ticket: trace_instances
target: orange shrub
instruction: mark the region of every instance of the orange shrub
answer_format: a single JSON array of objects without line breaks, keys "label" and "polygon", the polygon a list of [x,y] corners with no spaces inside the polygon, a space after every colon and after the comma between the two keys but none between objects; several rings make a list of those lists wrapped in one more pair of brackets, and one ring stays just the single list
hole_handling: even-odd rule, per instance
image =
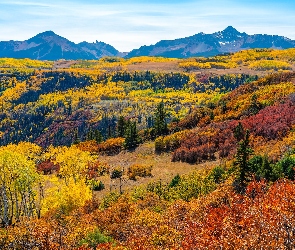
[{"label": "orange shrub", "polygon": [[81,150],[83,151],[87,151],[91,153],[95,153],[98,152],[99,146],[96,141],[92,140],[89,141],[81,142],[76,146]]},{"label": "orange shrub", "polygon": [[128,168],[127,174],[129,178],[129,179],[136,180],[136,176],[143,177],[150,177],[152,176],[151,171],[152,170],[152,166],[148,166],[135,164]]},{"label": "orange shrub", "polygon": [[125,138],[119,137],[115,138],[111,138],[103,142],[98,145],[98,151],[105,154],[110,155],[118,154],[123,148],[125,140]]}]

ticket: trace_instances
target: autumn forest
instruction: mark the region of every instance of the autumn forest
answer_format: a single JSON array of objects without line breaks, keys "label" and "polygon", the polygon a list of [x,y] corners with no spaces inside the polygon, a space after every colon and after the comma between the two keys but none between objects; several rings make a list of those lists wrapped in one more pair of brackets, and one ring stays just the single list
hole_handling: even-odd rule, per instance
[{"label": "autumn forest", "polygon": [[295,49],[280,50],[268,49],[252,49],[233,53],[222,54],[212,57],[197,57],[181,59],[158,57],[135,57],[128,59],[117,57],[104,57],[98,60],[75,60],[41,61],[25,59],[0,58],[0,249],[90,249],[249,249],[293,249],[295,242],[295,67]]}]

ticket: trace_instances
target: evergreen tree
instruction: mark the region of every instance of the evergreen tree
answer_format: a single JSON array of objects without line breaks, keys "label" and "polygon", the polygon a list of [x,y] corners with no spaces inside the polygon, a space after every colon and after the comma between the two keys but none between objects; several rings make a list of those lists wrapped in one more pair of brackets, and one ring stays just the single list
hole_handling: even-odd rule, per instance
[{"label": "evergreen tree", "polygon": [[97,143],[101,143],[103,141],[103,137],[101,133],[97,128],[94,132],[94,139]]},{"label": "evergreen tree", "polygon": [[126,149],[131,149],[137,147],[139,144],[139,138],[137,130],[136,122],[134,122],[128,121],[126,125],[125,141],[125,145],[124,145]]},{"label": "evergreen tree", "polygon": [[156,137],[159,136],[168,134],[168,128],[166,120],[167,116],[167,114],[164,106],[164,102],[162,100],[157,107],[157,109],[155,113],[154,124],[154,133]]},{"label": "evergreen tree", "polygon": [[117,133],[118,137],[123,137],[125,136],[126,122],[124,117],[122,116],[120,116],[118,120],[117,127]]},{"label": "evergreen tree", "polygon": [[234,132],[234,136],[237,140],[238,142],[242,140],[244,138],[245,134],[245,132],[242,124],[241,123],[240,121],[239,124],[235,127]]},{"label": "evergreen tree", "polygon": [[79,144],[80,140],[78,134],[78,130],[79,129],[75,130],[73,142],[73,144],[77,145],[75,144]]},{"label": "evergreen tree", "polygon": [[87,141],[92,140],[94,139],[94,135],[92,129],[90,128],[91,129],[87,132],[86,139]]},{"label": "evergreen tree", "polygon": [[249,110],[250,114],[256,115],[254,114],[256,114],[262,109],[262,105],[258,102],[258,98],[256,94],[254,94],[251,96],[251,100]]},{"label": "evergreen tree", "polygon": [[248,180],[248,176],[251,171],[251,169],[248,163],[249,163],[249,160],[250,156],[253,152],[252,148],[250,146],[250,139],[249,141],[250,134],[249,130],[247,130],[243,140],[240,141],[238,145],[236,157],[234,164],[236,165],[238,169],[240,186],[243,190],[245,188],[247,180]]}]

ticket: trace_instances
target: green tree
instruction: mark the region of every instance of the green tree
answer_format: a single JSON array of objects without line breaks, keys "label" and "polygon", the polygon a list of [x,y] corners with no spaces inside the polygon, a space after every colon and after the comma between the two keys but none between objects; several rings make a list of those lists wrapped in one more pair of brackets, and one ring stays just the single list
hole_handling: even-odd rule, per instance
[{"label": "green tree", "polygon": [[93,248],[91,249],[96,249],[97,245],[103,243],[114,242],[113,238],[102,233],[97,229],[96,229],[92,232],[87,234],[86,238],[85,238],[81,240],[79,245],[81,246],[88,247]]},{"label": "green tree", "polygon": [[265,179],[268,181],[276,180],[277,179],[275,174],[274,171],[274,167],[271,163],[266,155],[263,156],[257,155],[250,159],[248,163],[252,173],[255,174],[255,178],[258,179],[264,178]]},{"label": "green tree", "polygon": [[295,162],[295,158],[294,158],[291,156],[287,155],[276,164],[276,169],[278,174],[279,173],[284,177],[289,179],[294,180],[295,171],[294,170]]},{"label": "green tree", "polygon": [[76,129],[74,133],[74,137],[73,142],[74,145],[79,144],[80,140],[78,134],[78,129]]},{"label": "green tree", "polygon": [[118,137],[123,137],[125,136],[126,124],[125,118],[122,116],[120,116],[118,120],[117,127],[117,133]]},{"label": "green tree", "polygon": [[257,114],[262,108],[262,107],[261,103],[258,102],[258,98],[256,94],[253,94],[251,97],[250,107],[249,108],[249,112],[254,115],[255,114]]},{"label": "green tree", "polygon": [[137,129],[136,122],[134,122],[128,121],[126,125],[125,140],[124,147],[127,149],[132,149],[138,146],[139,144],[139,138]]},{"label": "green tree", "polygon": [[97,128],[94,132],[94,139],[97,143],[101,143],[103,141],[103,137],[101,133]]},{"label": "green tree", "polygon": [[168,128],[166,120],[167,118],[167,113],[164,106],[164,102],[162,100],[157,107],[155,114],[154,121],[154,133],[155,137],[168,134]]},{"label": "green tree", "polygon": [[95,139],[94,138],[94,134],[92,129],[90,128],[91,129],[87,132],[86,139],[88,141]]},{"label": "green tree", "polygon": [[241,188],[245,187],[249,176],[248,176],[251,170],[248,162],[250,157],[253,152],[252,148],[250,146],[250,133],[248,129],[245,134],[244,139],[239,142],[238,145],[235,162],[234,163],[238,170],[238,180],[240,183]]},{"label": "green tree", "polygon": [[234,129],[234,137],[238,140],[236,141],[241,141],[244,137],[245,136],[245,132],[243,126],[241,122],[239,122],[239,123]]}]

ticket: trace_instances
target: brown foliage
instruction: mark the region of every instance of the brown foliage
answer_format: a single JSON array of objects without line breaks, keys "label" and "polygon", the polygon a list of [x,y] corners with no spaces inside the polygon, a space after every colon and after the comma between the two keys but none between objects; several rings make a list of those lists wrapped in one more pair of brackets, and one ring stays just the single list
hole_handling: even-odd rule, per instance
[{"label": "brown foliage", "polygon": [[88,162],[87,174],[87,178],[89,179],[93,179],[106,174],[109,174],[110,170],[110,166],[108,164],[104,163],[101,162],[97,160],[97,161],[89,163]]},{"label": "brown foliage", "polygon": [[55,164],[49,160],[47,160],[42,162],[38,164],[37,165],[37,169],[40,173],[41,172],[46,175],[51,174],[55,172],[57,172],[61,169],[60,168],[59,164]]}]

